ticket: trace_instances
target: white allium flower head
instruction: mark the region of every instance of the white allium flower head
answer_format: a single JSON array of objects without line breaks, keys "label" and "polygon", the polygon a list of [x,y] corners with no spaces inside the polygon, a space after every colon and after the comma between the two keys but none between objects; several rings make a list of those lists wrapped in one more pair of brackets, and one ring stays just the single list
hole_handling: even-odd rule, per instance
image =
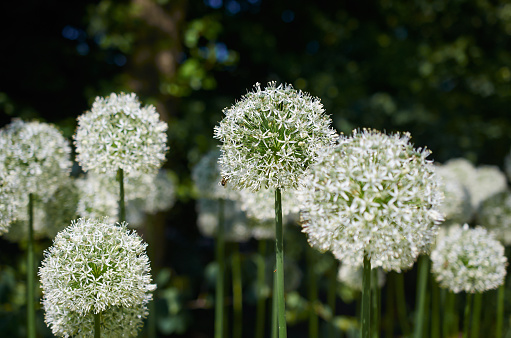
[{"label": "white allium flower head", "polygon": [[[363,266],[357,266],[357,267],[346,264],[341,264],[338,272],[337,279],[351,288],[358,291],[362,291],[363,277]],[[382,288],[385,284],[386,278],[385,274],[382,269],[378,269],[377,276],[378,276],[377,281],[371,280],[372,286],[376,282],[378,288]]]},{"label": "white allium flower head", "polygon": [[70,159],[71,149],[69,143],[57,128],[50,124],[38,122],[26,122],[16,119],[8,125],[0,130],[1,147],[0,152],[0,170],[18,178],[17,189],[24,194],[32,193],[40,196],[41,200],[46,200],[57,188],[64,177],[69,175],[72,163]]},{"label": "white allium flower head", "polygon": [[335,142],[336,133],[330,126],[331,120],[325,113],[319,98],[313,98],[309,94],[296,90],[290,85],[277,85],[271,82],[262,90],[258,82],[254,87],[254,91],[249,92],[230,108],[224,109],[225,117],[214,130],[214,137],[222,142],[220,164],[222,168],[221,174],[232,184],[234,189],[248,189],[254,191],[265,188],[297,189],[299,180],[316,157],[319,148]]},{"label": "white allium flower head", "polygon": [[[224,208],[224,235],[226,241],[237,242],[244,242],[250,239],[251,233],[245,213],[241,210],[238,202],[231,200],[223,200]],[[218,199],[201,199],[196,200],[196,209],[198,216],[197,223],[199,230],[203,236],[212,237],[216,237],[218,228],[219,216],[219,207],[220,203]]]},{"label": "white allium flower head", "polygon": [[410,133],[386,135],[374,130],[355,131],[351,137],[340,136],[339,145],[324,148],[317,163],[311,167],[311,174],[303,179],[304,189],[299,191],[303,202],[302,211],[302,225],[310,244],[321,251],[331,250],[336,258],[350,265],[362,266],[364,253],[370,258],[372,268],[381,267],[386,270],[399,270],[412,266],[419,253],[427,252],[436,236],[438,225],[443,219],[439,207],[443,197],[441,193],[433,164],[425,158],[431,153],[426,149],[414,149],[409,142]]},{"label": "white allium flower head", "polygon": [[441,184],[440,186],[444,195],[444,200],[440,207],[440,211],[445,217],[444,225],[449,224],[461,224],[469,222],[472,218],[473,212],[470,193],[467,187],[458,178],[455,172],[446,166],[438,165],[436,169],[437,174],[441,180]]},{"label": "white allium flower head", "polygon": [[166,123],[162,121],[154,106],[150,105],[142,107],[135,93],[127,94],[123,93],[119,94],[112,93],[109,97],[97,97],[91,110],[78,117],[78,126],[74,137],[77,155],[77,159],[84,171],[93,171],[97,173],[117,173],[118,169],[123,169],[128,176],[132,171],[154,173],[160,168],[165,159],[167,136],[166,132],[168,127]]},{"label": "white allium flower head", "polygon": [[148,194],[147,194],[142,198],[143,202],[143,210],[150,214],[154,214],[159,211],[164,211],[170,209],[174,205],[175,201],[175,188],[174,183],[171,178],[171,174],[169,170],[164,169],[160,169],[157,176],[153,179],[150,185],[151,188]]},{"label": "white allium flower head", "polygon": [[[51,247],[45,251],[45,257],[39,270],[39,274],[43,291],[43,304],[46,314],[46,322],[56,335],[71,335],[75,333],[60,331],[71,328],[65,321],[70,318],[86,326],[91,319],[89,314],[104,313],[102,320],[104,326],[111,326],[105,322],[109,317],[107,313],[119,307],[137,309],[141,312],[136,315],[130,315],[129,311],[111,315],[117,322],[127,320],[121,317],[125,314],[132,318],[137,316],[144,317],[146,313],[144,305],[153,298],[151,292],[156,289],[156,285],[151,283],[149,260],[146,254],[146,245],[136,233],[127,230],[126,224],[114,225],[105,220],[79,219],[57,235]],[[132,323],[124,322],[127,326]]]},{"label": "white allium flower head", "polygon": [[222,182],[221,170],[219,162],[221,154],[220,150],[212,150],[205,154],[193,168],[192,171],[192,178],[198,191],[200,198],[218,199],[218,198],[235,200],[238,199],[238,193],[231,188],[230,182]]},{"label": "white allium flower head", "polygon": [[[260,221],[275,220],[275,200],[274,196],[275,192],[273,189],[261,189],[255,193],[249,190],[244,190],[240,191],[240,195],[241,209],[246,212],[248,217]],[[300,210],[300,206],[296,197],[296,191],[291,190],[281,192],[282,202],[282,212],[285,222],[287,218],[296,219]]]},{"label": "white allium flower head", "polygon": [[477,223],[492,231],[496,238],[506,245],[511,244],[511,191],[507,190],[502,192],[501,192],[494,195],[482,202],[478,210],[477,219]]},{"label": "white allium flower head", "polygon": [[[11,222],[15,221],[17,212],[20,206],[20,201],[17,197],[17,190],[18,180],[17,176],[9,175],[5,170],[0,170],[0,235],[1,235],[9,231],[9,229]],[[0,147],[2,147],[1,141],[0,139]]]},{"label": "white allium flower head", "polygon": [[447,234],[439,239],[435,248],[431,253],[432,267],[432,271],[441,287],[447,288],[453,292],[458,293],[462,291],[473,293],[477,293],[496,288],[504,283],[506,272],[507,259],[504,254],[504,247],[496,240],[492,234],[482,227],[470,228],[466,223],[463,227],[457,226],[453,226],[449,229]]}]

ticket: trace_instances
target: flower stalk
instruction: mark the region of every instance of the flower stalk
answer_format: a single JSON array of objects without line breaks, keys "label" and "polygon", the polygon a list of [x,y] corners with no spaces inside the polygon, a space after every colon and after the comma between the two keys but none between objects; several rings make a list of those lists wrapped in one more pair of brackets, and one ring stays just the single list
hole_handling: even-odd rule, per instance
[{"label": "flower stalk", "polygon": [[94,338],[100,338],[101,336],[101,324],[100,326],[101,320],[101,312],[94,314]]},{"label": "flower stalk", "polygon": [[265,316],[266,298],[264,294],[263,294],[265,278],[265,263],[264,259],[266,252],[266,240],[259,240],[258,245],[257,268],[257,296],[256,315],[256,319],[255,338],[264,338]]},{"label": "flower stalk", "polygon": [[371,337],[371,263],[369,257],[364,253],[363,268],[363,280],[362,293],[361,316],[361,338],[367,338]]},{"label": "flower stalk", "polygon": [[233,248],[231,262],[232,262],[233,304],[233,338],[242,338],[242,329],[243,325],[242,320],[242,306],[243,302],[242,291],[242,280],[241,263],[241,259],[239,249],[239,243],[233,243]]},{"label": "flower stalk", "polygon": [[285,338],[287,335],[287,331],[285,315],[284,281],[284,263],[283,240],[282,208],[281,197],[281,188],[275,188],[275,209],[276,231],[276,279],[277,301],[279,338]]},{"label": "flower stalk", "polygon": [[33,213],[34,205],[34,197],[32,193],[29,193],[28,212],[28,216],[29,220],[28,225],[28,235],[27,258],[27,318],[28,338],[36,338],[35,315],[35,277],[34,273],[35,263],[34,240],[34,232],[33,227],[34,217]]},{"label": "flower stalk", "polygon": [[425,256],[420,256],[418,260],[418,276],[417,297],[417,303],[416,312],[414,338],[420,338],[423,336],[426,301],[427,287],[429,264],[429,257]]},{"label": "flower stalk", "polygon": [[119,192],[119,222],[123,222],[126,221],[125,197],[124,184],[124,171],[122,168],[118,169],[118,173],[119,187],[120,187]]},{"label": "flower stalk", "polygon": [[464,317],[463,334],[462,338],[468,338],[469,331],[470,329],[470,317],[472,309],[472,293],[468,292],[466,295],[466,302],[464,312]]},{"label": "flower stalk", "polygon": [[216,257],[218,269],[216,279],[215,308],[215,338],[222,338],[223,336],[224,293],[224,273],[225,269],[224,262],[224,252],[225,248],[224,235],[224,199],[219,197],[218,223],[216,247]]}]

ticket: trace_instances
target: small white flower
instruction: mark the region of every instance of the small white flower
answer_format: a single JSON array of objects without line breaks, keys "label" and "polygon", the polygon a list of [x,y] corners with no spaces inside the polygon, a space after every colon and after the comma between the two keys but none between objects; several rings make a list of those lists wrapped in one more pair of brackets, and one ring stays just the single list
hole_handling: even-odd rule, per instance
[{"label": "small white flower", "polygon": [[310,175],[303,179],[304,189],[299,191],[303,202],[302,213],[303,230],[308,236],[309,243],[321,251],[331,250],[335,257],[349,265],[362,266],[364,253],[371,259],[371,266],[399,271],[412,265],[419,253],[428,251],[436,236],[438,225],[443,219],[439,211],[439,207],[443,197],[439,189],[434,167],[430,161],[425,158],[431,153],[427,150],[415,149],[409,142],[410,135],[406,133],[402,134],[387,135],[371,130],[364,130],[360,132],[354,131],[351,137],[341,137],[337,146],[324,148],[317,163],[312,166]]},{"label": "small white flower", "polygon": [[[128,230],[125,224],[113,225],[105,220],[79,219],[72,222],[71,226],[57,234],[52,246],[45,253],[45,257],[39,270],[39,274],[43,291],[43,304],[46,314],[46,323],[56,335],[68,336],[80,334],[85,336],[90,333],[83,330],[90,328],[91,314],[102,313],[102,326],[109,327],[122,325],[140,327],[140,324],[129,322],[129,318],[143,318],[147,313],[144,306],[153,298],[151,293],[157,286],[151,283],[149,260],[145,252],[147,246],[137,234]],[[139,311],[137,315],[131,311],[117,308],[133,309]],[[109,318],[113,318],[115,323],[108,323]],[[117,328],[130,331],[134,328]]]},{"label": "small white flower", "polygon": [[85,172],[91,170],[97,173],[106,173],[115,174],[120,168],[128,175],[133,171],[138,172],[155,173],[165,159],[167,137],[166,132],[168,127],[166,123],[161,121],[153,105],[142,107],[135,93],[127,94],[112,94],[105,98],[97,97],[90,111],[78,117],[78,126],[74,138],[76,147],[77,159]]},{"label": "small white flower", "polygon": [[331,119],[325,114],[320,100],[300,91],[296,91],[289,85],[277,85],[272,81],[263,91],[257,82],[253,92],[249,92],[230,108],[224,110],[225,117],[214,130],[214,137],[222,142],[220,164],[222,168],[221,174],[236,189],[248,189],[254,191],[265,188],[297,189],[299,180],[316,157],[318,149],[335,141],[336,133],[330,126]]},{"label": "small white flower", "polygon": [[15,176],[17,181],[17,189],[20,193],[28,195],[30,193],[37,195],[44,201],[52,195],[65,177],[69,175],[72,163],[70,159],[71,149],[69,143],[53,125],[37,122],[27,122],[17,119],[10,124],[0,130],[0,172],[5,172],[9,176]]},{"label": "small white flower", "polygon": [[452,226],[448,231],[447,235],[440,238],[431,254],[432,266],[432,271],[441,287],[447,288],[453,292],[457,293],[462,291],[474,293],[482,292],[496,288],[504,283],[506,272],[507,259],[504,254],[504,247],[485,229],[480,227],[470,228],[466,223],[463,227],[457,226]]},{"label": "small white flower", "polygon": [[[355,290],[362,291],[363,275],[363,267],[361,266],[356,267],[346,264],[341,264],[338,272],[337,279],[341,282],[345,284],[349,287]],[[377,282],[377,287],[381,289],[384,285],[386,280],[385,273],[379,268],[377,274],[378,277],[377,281],[371,280],[371,284]]]},{"label": "small white flower", "polygon": [[477,215],[478,224],[479,224],[492,231],[496,238],[506,245],[511,244],[511,191],[506,190],[490,197],[481,203]]}]

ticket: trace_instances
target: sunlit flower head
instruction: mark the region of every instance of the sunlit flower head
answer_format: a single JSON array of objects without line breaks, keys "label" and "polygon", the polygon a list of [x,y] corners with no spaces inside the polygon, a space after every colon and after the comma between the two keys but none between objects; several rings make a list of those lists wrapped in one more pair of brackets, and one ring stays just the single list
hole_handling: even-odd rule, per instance
[{"label": "sunlit flower head", "polygon": [[507,190],[502,192],[501,192],[494,195],[482,202],[478,210],[477,217],[477,222],[492,232],[498,240],[499,240],[505,245],[511,244],[511,192]]},{"label": "sunlit flower head", "polygon": [[[105,326],[115,325],[104,322],[111,316],[116,323],[122,322],[127,324],[122,317],[123,310],[116,314],[105,314],[111,311],[116,311],[120,308],[139,309],[138,316],[143,317],[146,313],[144,305],[152,299],[152,292],[157,286],[151,283],[149,260],[145,252],[147,246],[137,234],[128,230],[125,224],[113,225],[105,220],[79,219],[72,222],[69,227],[57,234],[51,247],[45,251],[45,257],[39,270],[39,274],[43,291],[43,304],[46,314],[46,322],[57,335],[67,335],[61,331],[70,328],[62,323],[69,319],[79,321],[90,322],[92,313],[104,313],[102,320]],[[129,312],[123,312],[128,316],[133,317]]]},{"label": "sunlit flower head", "polygon": [[224,209],[224,235],[226,241],[237,242],[244,242],[248,240],[251,234],[245,213],[240,208],[239,203],[232,200],[204,199],[197,199],[196,206],[196,210],[198,215],[197,222],[199,230],[203,236],[212,237],[216,237],[217,235],[219,220],[219,209],[220,203],[223,203]]},{"label": "sunlit flower head", "polygon": [[312,166],[310,175],[303,179],[304,187],[300,192],[303,203],[302,212],[302,225],[310,244],[321,251],[331,250],[335,257],[350,265],[362,266],[364,253],[370,258],[372,268],[381,266],[385,270],[399,270],[412,266],[419,253],[428,251],[437,233],[437,225],[443,220],[438,208],[442,200],[433,164],[427,158],[431,152],[425,149],[416,149],[409,143],[410,135],[406,133],[402,134],[386,135],[374,130],[354,131],[351,137],[342,136],[337,146],[324,148],[317,164]]},{"label": "sunlit flower head", "polygon": [[504,254],[504,247],[485,229],[480,227],[470,228],[466,224],[462,227],[458,226],[452,226],[448,231],[447,235],[441,237],[431,253],[432,267],[432,272],[441,287],[447,288],[453,292],[458,293],[462,291],[473,293],[477,293],[496,288],[504,283],[506,272],[507,259]]},{"label": "sunlit flower head", "polygon": [[[363,279],[363,267],[361,266],[356,267],[346,264],[341,264],[338,272],[337,279],[351,288],[358,291],[362,291]],[[378,269],[377,276],[377,281],[371,280],[371,284],[377,283],[377,287],[381,288],[384,286],[386,279],[385,273],[380,269]]]},{"label": "sunlit flower head", "polygon": [[156,172],[161,166],[165,159],[167,136],[166,132],[168,127],[166,123],[161,121],[159,115],[156,111],[154,106],[150,105],[142,107],[135,93],[127,94],[117,94],[113,93],[107,97],[97,97],[91,110],[78,117],[78,126],[74,137],[77,155],[77,159],[84,171],[93,171],[97,173],[110,173],[115,174],[120,168],[128,175],[133,171],[140,172]]},{"label": "sunlit flower head", "polygon": [[220,198],[225,199],[230,199],[234,200],[238,199],[238,192],[232,189],[231,183],[224,180],[221,175],[221,170],[219,160],[221,153],[219,150],[212,150],[205,154],[193,168],[192,171],[192,178],[199,194],[200,198],[216,199]]},{"label": "sunlit flower head", "polygon": [[471,196],[469,191],[465,184],[460,181],[455,171],[451,170],[448,166],[439,165],[435,167],[437,174],[441,180],[440,187],[444,195],[444,200],[440,207],[440,211],[445,217],[444,225],[451,224],[462,224],[470,221],[473,215],[473,211],[471,201]]},{"label": "sunlit flower head", "polygon": [[27,195],[31,193],[39,195],[41,199],[45,200],[54,193],[63,178],[69,175],[72,163],[70,159],[71,149],[69,143],[57,128],[50,124],[38,122],[27,122],[17,119],[0,130],[1,147],[0,152],[0,171],[6,172],[10,175],[17,177],[17,190]]},{"label": "sunlit flower head", "polygon": [[325,114],[320,100],[300,91],[295,90],[291,85],[277,85],[272,81],[263,90],[258,83],[254,86],[254,91],[249,92],[231,107],[224,109],[225,117],[214,130],[214,137],[222,142],[220,163],[222,168],[221,174],[236,189],[248,189],[254,191],[265,188],[297,189],[299,180],[316,157],[318,149],[335,141],[336,133],[330,126],[332,120]]}]

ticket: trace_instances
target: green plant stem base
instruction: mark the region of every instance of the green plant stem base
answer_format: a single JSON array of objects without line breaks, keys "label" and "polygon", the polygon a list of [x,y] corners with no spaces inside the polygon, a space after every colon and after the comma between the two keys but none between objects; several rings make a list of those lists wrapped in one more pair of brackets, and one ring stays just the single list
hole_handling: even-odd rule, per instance
[{"label": "green plant stem base", "polygon": [[285,313],[284,282],[284,263],[283,240],[282,206],[280,187],[275,190],[275,209],[276,231],[276,254],[277,296],[279,338],[287,338],[287,327]]}]

